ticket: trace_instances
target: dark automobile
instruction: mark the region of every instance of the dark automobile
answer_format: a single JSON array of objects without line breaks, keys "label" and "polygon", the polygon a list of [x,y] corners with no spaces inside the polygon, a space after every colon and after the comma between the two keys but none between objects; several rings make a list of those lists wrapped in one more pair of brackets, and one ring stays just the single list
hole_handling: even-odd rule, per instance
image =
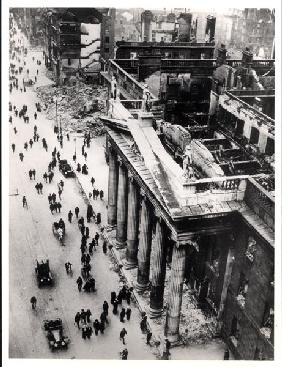
[{"label": "dark automobile", "polygon": [[63,335],[63,331],[62,320],[59,318],[52,320],[44,320],[43,322],[44,328],[47,333],[46,335],[48,340],[49,348],[53,351],[60,349],[67,349],[70,341],[69,338]]},{"label": "dark automobile", "polygon": [[42,260],[40,261],[36,260],[36,266],[35,270],[37,277],[37,282],[39,287],[43,286],[44,285],[52,285],[53,281],[53,279],[52,275],[50,271],[49,262],[48,258],[47,260]]},{"label": "dark automobile", "polygon": [[74,177],[75,175],[75,174],[72,168],[68,162],[64,159],[59,161],[59,169],[65,177]]}]

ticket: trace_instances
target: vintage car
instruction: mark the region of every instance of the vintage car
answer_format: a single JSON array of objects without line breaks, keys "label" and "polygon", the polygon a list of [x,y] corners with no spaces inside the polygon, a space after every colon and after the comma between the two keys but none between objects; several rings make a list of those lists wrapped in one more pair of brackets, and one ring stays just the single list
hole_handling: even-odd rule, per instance
[{"label": "vintage car", "polygon": [[72,168],[68,162],[66,161],[68,160],[60,160],[59,163],[59,169],[65,177],[74,177],[75,175],[75,174]]},{"label": "vintage car", "polygon": [[55,237],[59,240],[62,245],[64,245],[65,231],[65,226],[60,224],[60,222],[53,222],[52,226],[52,230]]},{"label": "vintage car", "polygon": [[44,328],[47,333],[46,335],[48,340],[49,346],[49,348],[53,351],[60,349],[67,349],[70,341],[69,338],[63,335],[63,331],[62,320],[59,318],[52,320],[44,320],[43,322]]},{"label": "vintage car", "polygon": [[46,285],[52,285],[53,281],[53,278],[51,273],[50,271],[49,262],[48,258],[47,260],[38,260],[37,258],[36,262],[36,266],[35,270],[37,278],[37,282],[39,287]]}]

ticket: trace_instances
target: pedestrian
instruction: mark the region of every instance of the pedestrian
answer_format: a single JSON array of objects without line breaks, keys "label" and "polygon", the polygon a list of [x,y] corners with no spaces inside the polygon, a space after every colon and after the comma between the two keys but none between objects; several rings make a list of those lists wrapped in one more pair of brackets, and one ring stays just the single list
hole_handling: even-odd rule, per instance
[{"label": "pedestrian", "polygon": [[80,319],[80,312],[77,312],[75,316],[75,322],[77,325],[78,329],[80,329],[80,325],[79,325],[81,317]]},{"label": "pedestrian", "polygon": [[109,305],[107,301],[105,300],[103,304],[103,310],[106,315],[108,315],[108,313]]},{"label": "pedestrian", "polygon": [[67,274],[71,273],[72,269],[71,270],[72,264],[70,262],[66,262],[68,263],[65,263],[65,266]]},{"label": "pedestrian", "polygon": [[32,171],[33,178],[35,181],[36,170],[34,168]]},{"label": "pedestrian", "polygon": [[66,135],[67,139],[67,141],[70,141],[70,137],[68,132]]},{"label": "pedestrian", "polygon": [[91,183],[93,187],[94,186],[95,180],[93,176],[91,179]]},{"label": "pedestrian", "polygon": [[27,152],[28,147],[28,143],[26,141],[24,144],[24,148]]},{"label": "pedestrian", "polygon": [[76,218],[78,218],[79,210],[78,206],[77,208],[76,206],[75,211]]},{"label": "pedestrian", "polygon": [[31,139],[29,140],[30,148],[32,148],[33,142],[33,140]]},{"label": "pedestrian", "polygon": [[122,308],[121,312],[120,313],[120,322],[124,322],[124,318],[126,314],[125,308]]},{"label": "pedestrian", "polygon": [[229,348],[225,349],[224,356],[224,360],[229,360],[229,349],[227,349]]},{"label": "pedestrian", "polygon": [[14,133],[17,134],[17,130],[15,126],[14,129]]},{"label": "pedestrian", "polygon": [[79,276],[76,282],[78,287],[79,292],[81,292],[81,290],[83,282],[81,276]]},{"label": "pedestrian", "polygon": [[82,338],[85,339],[86,339],[87,335],[87,326],[84,324],[82,327]]},{"label": "pedestrian", "polygon": [[31,181],[32,179],[32,170],[30,168],[29,173],[29,177]]},{"label": "pedestrian", "polygon": [[132,290],[131,289],[127,289],[125,293],[125,298],[127,302],[128,305],[130,305],[131,297]]},{"label": "pedestrian", "polygon": [[59,198],[61,201],[61,197],[62,191],[60,188],[58,191]]},{"label": "pedestrian", "polygon": [[98,226],[101,222],[101,213],[98,212],[96,218],[96,223]]},{"label": "pedestrian", "polygon": [[90,310],[91,309],[87,309],[86,314],[86,320],[89,324],[90,322],[90,318],[92,314]]},{"label": "pedestrian", "polygon": [[152,337],[152,333],[149,331],[148,330],[146,337],[146,344],[151,345],[150,342]]},{"label": "pedestrian", "polygon": [[113,306],[114,302],[115,298],[116,300],[116,292],[112,291],[114,292],[111,292],[111,303]]},{"label": "pedestrian", "polygon": [[166,353],[169,354],[169,351],[171,346],[171,342],[166,338],[165,341],[165,345]]},{"label": "pedestrian", "polygon": [[89,237],[89,227],[85,227],[85,235],[88,240]]},{"label": "pedestrian", "polygon": [[88,339],[90,339],[93,333],[93,331],[92,327],[88,325],[86,329],[86,335]]},{"label": "pedestrian", "polygon": [[100,200],[103,200],[104,193],[103,190],[100,190]]},{"label": "pedestrian", "polygon": [[148,316],[144,315],[140,323],[140,327],[142,332],[144,333],[147,329],[147,317]]},{"label": "pedestrian", "polygon": [[95,239],[97,247],[99,245],[99,241],[98,243],[99,239],[100,236],[98,232],[95,233]]},{"label": "pedestrian", "polygon": [[12,146],[12,150],[14,154],[15,151],[15,144],[13,142],[11,146]]},{"label": "pedestrian", "polygon": [[36,309],[37,300],[35,296],[32,296],[30,300],[31,306],[32,304],[32,309]]},{"label": "pedestrian", "polygon": [[24,207],[28,208],[27,201],[25,196],[24,195],[22,200],[23,204],[23,208]]},{"label": "pedestrian", "polygon": [[127,360],[128,358],[128,351],[125,347],[125,350],[124,348],[120,354],[121,354],[121,359],[123,360]]},{"label": "pedestrian", "polygon": [[44,181],[47,183],[47,178],[48,176],[46,172],[43,174]]},{"label": "pedestrian", "polygon": [[68,220],[71,224],[72,220],[73,214],[71,211],[71,209],[68,213]]},{"label": "pedestrian", "polygon": [[84,145],[82,145],[82,155],[84,156],[85,151],[84,150]]},{"label": "pedestrian", "polygon": [[56,204],[57,210],[58,208],[59,213],[61,213],[61,210],[62,206],[60,202],[57,202]]},{"label": "pedestrian", "polygon": [[106,254],[107,254],[107,242],[105,239],[103,242],[103,253]]},{"label": "pedestrian", "polygon": [[43,194],[42,189],[43,191],[43,184],[40,182],[38,185],[40,194]]},{"label": "pedestrian", "polygon": [[113,301],[113,314],[115,314],[115,316],[118,312],[118,303],[119,305],[117,298]]},{"label": "pedestrian", "polygon": [[131,309],[129,306],[126,311],[127,322],[128,321],[129,321],[131,317]]},{"label": "pedestrian", "polygon": [[90,243],[89,244],[89,254],[92,255],[93,255],[93,247],[96,245],[92,243],[92,242]]},{"label": "pedestrian", "polygon": [[81,314],[81,320],[84,322],[82,323],[86,323],[86,313],[83,308],[82,310],[81,308],[80,316]]},{"label": "pedestrian", "polygon": [[53,214],[54,209],[55,210],[54,204],[51,202],[49,206],[52,216]]},{"label": "pedestrian", "polygon": [[35,111],[34,116],[35,121],[37,118],[37,113]]},{"label": "pedestrian", "polygon": [[99,324],[101,334],[104,334],[105,326],[105,322],[101,320],[100,322],[100,326]]},{"label": "pedestrian", "polygon": [[99,331],[100,325],[99,321],[97,320],[99,319],[95,319],[94,324],[93,322],[93,327],[95,331],[95,335],[97,336]]},{"label": "pedestrian", "polygon": [[125,328],[123,328],[120,333],[120,340],[122,340],[123,344],[127,344],[125,342],[125,335],[127,335],[127,332]]},{"label": "pedestrian", "polygon": [[121,289],[120,292],[118,294],[117,298],[118,304],[120,304],[121,306],[123,298],[123,293]]}]

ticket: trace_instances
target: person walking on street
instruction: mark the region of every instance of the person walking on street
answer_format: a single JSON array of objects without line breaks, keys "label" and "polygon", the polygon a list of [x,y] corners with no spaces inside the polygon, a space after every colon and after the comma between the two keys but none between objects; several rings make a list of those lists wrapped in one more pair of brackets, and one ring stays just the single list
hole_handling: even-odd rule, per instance
[{"label": "person walking on street", "polygon": [[75,211],[76,218],[78,218],[79,212],[79,208],[77,207],[76,206]]},{"label": "person walking on street", "polygon": [[73,214],[71,211],[71,209],[68,213],[68,220],[71,224],[72,220]]},{"label": "person walking on street", "polygon": [[103,242],[103,247],[102,247],[104,255],[105,254],[107,254],[107,242],[105,239]]},{"label": "person walking on street", "polygon": [[119,305],[117,297],[113,302],[113,314],[115,314],[115,316],[118,312],[118,303]]},{"label": "person walking on street", "polygon": [[19,157],[22,162],[23,162],[24,155],[21,151],[21,153],[19,153]]},{"label": "person walking on street", "polygon": [[35,296],[32,296],[30,300],[31,306],[32,304],[32,309],[36,310],[34,309],[36,309],[37,300]]},{"label": "person walking on street", "polygon": [[47,178],[48,176],[46,172],[43,174],[43,178],[45,182],[46,184],[47,182]]},{"label": "person walking on street", "polygon": [[167,354],[168,356],[169,354],[169,353],[171,345],[170,341],[166,338],[165,341],[165,350]]},{"label": "person walking on street", "polygon": [[13,153],[15,152],[15,144],[13,142],[12,145],[11,145]]},{"label": "person walking on street", "polygon": [[80,312],[77,312],[75,316],[75,322],[77,325],[78,329],[80,329],[80,323],[79,325],[81,317],[80,316]]},{"label": "person walking on street", "polygon": [[152,333],[148,331],[146,337],[146,344],[151,345],[150,342],[152,337]]},{"label": "person walking on street", "polygon": [[126,311],[127,322],[128,321],[129,321],[131,317],[131,309],[129,306]]},{"label": "person walking on street", "polygon": [[108,314],[109,305],[107,301],[105,300],[103,304],[103,311],[104,311],[107,316]]},{"label": "person walking on street", "polygon": [[32,179],[32,170],[29,170],[29,177],[31,181]]},{"label": "person walking on street", "polygon": [[127,335],[127,332],[125,328],[123,328],[120,333],[120,341],[121,339],[124,345],[126,344],[125,341],[125,335]]},{"label": "person walking on street", "polygon": [[34,168],[32,171],[33,178],[35,181],[36,170]]},{"label": "person walking on street", "polygon": [[111,292],[111,303],[113,306],[114,302],[115,298],[116,300],[116,292],[112,291],[114,292]]},{"label": "person walking on street", "polygon": [[86,323],[86,313],[83,308],[82,310],[81,308],[80,316],[81,314],[81,320],[84,322],[82,323]]},{"label": "person walking on street", "polygon": [[62,192],[61,187],[58,191],[58,195],[60,200],[61,200],[61,196]]},{"label": "person walking on street", "polygon": [[78,286],[78,291],[81,292],[83,282],[81,276],[79,276],[76,282]]},{"label": "person walking on street", "polygon": [[24,207],[28,208],[27,201],[25,196],[23,196],[22,203],[23,203],[23,207]]},{"label": "person walking on street", "polygon": [[126,314],[125,309],[126,308],[122,308],[122,309],[120,313],[120,322],[124,322],[124,318]]},{"label": "person walking on street", "polygon": [[90,322],[90,318],[92,314],[90,310],[91,309],[87,309],[86,314],[86,320],[89,324]]},{"label": "person walking on street", "polygon": [[100,190],[100,200],[103,200],[104,193],[103,190]]},{"label": "person walking on street", "polygon": [[94,186],[95,180],[93,176],[91,179],[92,188]]},{"label": "person walking on street", "polygon": [[99,328],[100,328],[100,324],[98,320],[99,319],[95,319],[94,324],[93,322],[93,327],[95,331],[95,335],[98,336]]},{"label": "person walking on street", "polygon": [[127,360],[128,358],[128,351],[126,348],[121,351],[123,352],[120,352],[121,358],[123,360]]}]

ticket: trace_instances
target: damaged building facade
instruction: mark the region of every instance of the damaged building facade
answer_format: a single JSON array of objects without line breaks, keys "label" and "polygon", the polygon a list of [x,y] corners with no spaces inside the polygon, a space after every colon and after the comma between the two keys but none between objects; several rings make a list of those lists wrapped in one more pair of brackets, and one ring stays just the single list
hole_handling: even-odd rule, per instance
[{"label": "damaged building facade", "polygon": [[[274,112],[274,60],[254,60],[252,52],[247,48],[242,51],[242,60],[231,60],[226,58],[227,50],[223,44],[217,51],[217,58],[171,59],[170,66],[160,55],[161,73],[167,73],[179,80],[185,75],[200,75],[203,83],[209,79],[209,93],[206,110],[199,112],[197,108],[177,111],[177,107],[181,82],[174,89],[175,109],[165,116],[168,100],[158,99],[159,94],[151,92],[150,112],[142,108],[142,97],[147,86],[138,79],[140,58],[134,61],[123,58],[111,60],[102,75],[109,87],[112,76],[116,78],[120,96],[118,100],[109,99],[107,122],[107,152],[109,164],[109,190],[108,223],[115,230],[117,248],[126,248],[125,266],[136,268],[137,278],[135,286],[138,291],[150,290],[150,313],[153,318],[166,313],[164,333],[175,344],[181,339],[180,330],[183,283],[189,284],[201,308],[217,316],[219,333],[227,343],[235,358],[252,360],[273,359],[274,315],[274,142],[275,133]],[[167,269],[171,269],[168,285],[168,297],[164,298],[164,291]],[[152,52],[161,47],[161,43],[151,45]],[[131,51],[135,52],[139,44],[133,44]],[[126,49],[130,52],[130,44],[125,44]],[[160,118],[160,106],[164,114]],[[185,97],[181,101],[185,106]],[[174,116],[178,116],[177,125]]]},{"label": "damaged building facade", "polygon": [[107,8],[98,10],[94,8],[72,8],[68,9],[64,8],[53,8],[42,11],[42,17],[44,36],[43,46],[45,58],[46,67],[53,71],[58,84],[62,84],[65,77],[79,72],[88,75],[100,72],[100,58],[107,60],[114,57],[114,32],[115,10]]}]

